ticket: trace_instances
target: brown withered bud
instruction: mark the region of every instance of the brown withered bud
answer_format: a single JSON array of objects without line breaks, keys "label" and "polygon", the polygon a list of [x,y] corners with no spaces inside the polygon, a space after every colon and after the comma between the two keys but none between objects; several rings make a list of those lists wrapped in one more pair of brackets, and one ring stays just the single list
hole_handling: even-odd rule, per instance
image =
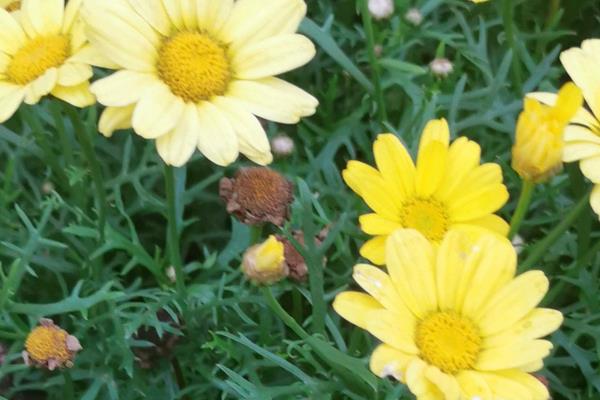
[{"label": "brown withered bud", "polygon": [[[308,268],[304,258],[302,256],[294,246],[293,243],[283,236],[277,234],[277,239],[284,244],[285,261],[289,271],[289,277],[298,282],[302,282],[306,280],[308,273]],[[320,246],[327,235],[328,231],[328,228],[324,228],[315,238],[315,245]],[[295,240],[303,247],[305,243],[303,231],[295,230],[292,235]],[[323,266],[325,263],[324,259]]]},{"label": "brown withered bud", "polygon": [[253,225],[269,222],[280,227],[289,218],[289,207],[293,200],[293,184],[274,170],[264,167],[241,168],[233,178],[222,178],[220,182],[220,196],[226,203],[227,211],[236,216],[242,223]]},{"label": "brown withered bud", "polygon": [[[149,347],[136,347],[132,349],[136,356],[136,360],[141,368],[146,369],[152,368],[155,362],[162,358],[168,358],[172,353],[174,348],[179,340],[179,336],[173,334],[169,332],[163,332],[161,337],[154,327],[143,326],[138,329],[134,336],[136,340],[151,342],[155,346]],[[159,321],[168,323],[174,327],[178,327],[177,322],[172,318],[170,314],[163,310],[157,311],[157,317]]]},{"label": "brown withered bud", "polygon": [[33,329],[28,336],[25,343],[25,349],[22,354],[25,364],[46,368],[51,371],[57,368],[68,368],[72,367],[76,353],[83,349],[78,339],[56,325],[49,319],[40,319],[40,325]]}]

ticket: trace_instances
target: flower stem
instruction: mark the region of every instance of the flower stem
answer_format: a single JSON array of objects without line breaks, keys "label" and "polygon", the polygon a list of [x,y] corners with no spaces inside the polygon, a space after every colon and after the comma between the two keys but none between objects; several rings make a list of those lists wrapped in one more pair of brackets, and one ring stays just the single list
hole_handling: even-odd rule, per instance
[{"label": "flower stem", "polygon": [[65,369],[64,371],[63,369],[64,385],[64,395],[63,399],[66,400],[73,400],[75,399],[74,394],[73,381],[69,370]]},{"label": "flower stem", "polygon": [[262,287],[263,296],[264,296],[269,307],[284,323],[287,326],[298,335],[301,339],[306,339],[309,335],[296,321],[296,320],[285,311],[274,296],[270,287]]},{"label": "flower stem", "polygon": [[507,43],[512,51],[512,70],[515,89],[520,93],[522,92],[522,87],[523,83],[522,78],[521,64],[519,59],[515,29],[514,12],[514,7],[513,0],[503,0],[503,4],[502,14]]},{"label": "flower stem", "polygon": [[167,236],[167,244],[170,260],[176,272],[176,290],[181,301],[184,302],[186,298],[186,289],[184,279],[184,274],[182,261],[180,251],[179,234],[177,220],[177,198],[175,184],[175,175],[173,167],[165,164],[164,170],[165,182],[165,188],[167,199],[167,217],[168,221]]},{"label": "flower stem", "polygon": [[101,242],[104,236],[106,222],[107,208],[107,202],[102,171],[95,152],[92,141],[87,130],[75,108],[66,105],[66,111],[70,118],[77,138],[87,160],[96,192],[96,203],[98,215],[98,228]]},{"label": "flower stem", "polygon": [[525,271],[531,269],[533,265],[541,259],[549,247],[557,241],[567,229],[571,227],[583,211],[587,209],[590,195],[589,193],[582,197],[564,218],[546,237],[534,245],[528,256],[520,266],[520,271]]},{"label": "flower stem", "polygon": [[522,187],[520,195],[516,209],[512,217],[510,225],[510,229],[508,237],[511,241],[518,232],[529,207],[532,197],[535,185],[532,181],[522,180]]},{"label": "flower stem", "polygon": [[375,46],[374,31],[371,16],[368,9],[368,0],[359,0],[362,19],[363,23],[363,27],[366,35],[368,51],[368,56],[372,71],[372,78],[374,87],[379,123],[382,124],[387,120],[387,115],[383,93],[381,82],[381,74],[380,67],[375,52]]}]

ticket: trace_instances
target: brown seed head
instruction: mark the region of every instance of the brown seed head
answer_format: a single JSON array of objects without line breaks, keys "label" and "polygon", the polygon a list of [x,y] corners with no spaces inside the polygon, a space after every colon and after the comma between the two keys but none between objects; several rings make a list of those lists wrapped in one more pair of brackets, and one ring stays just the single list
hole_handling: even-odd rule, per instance
[{"label": "brown seed head", "polygon": [[28,336],[25,343],[25,350],[23,353],[23,357],[26,364],[40,366],[52,370],[65,367],[69,368],[73,365],[73,361],[76,353],[82,349],[78,339],[56,325],[50,319],[42,319],[39,326],[33,329]]},{"label": "brown seed head", "polygon": [[289,207],[293,199],[293,185],[279,173],[266,167],[241,168],[232,179],[223,178],[220,183],[220,195],[226,203],[227,211],[235,216],[243,223],[252,225],[267,222],[280,226],[287,220],[289,213]]}]

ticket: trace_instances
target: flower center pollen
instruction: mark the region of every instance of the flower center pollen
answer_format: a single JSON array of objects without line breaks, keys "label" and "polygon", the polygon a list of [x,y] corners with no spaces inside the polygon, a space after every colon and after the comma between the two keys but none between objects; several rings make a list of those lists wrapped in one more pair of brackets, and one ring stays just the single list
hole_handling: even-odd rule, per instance
[{"label": "flower center pollen", "polygon": [[195,103],[209,99],[214,96],[223,95],[226,91],[232,75],[226,47],[218,41],[206,34],[197,32],[180,32],[166,40],[160,49],[157,67],[160,79],[168,85],[173,93],[186,101]]},{"label": "flower center pollen", "polygon": [[34,329],[27,338],[25,345],[30,357],[37,362],[45,362],[52,359],[62,363],[72,358],[66,344],[68,333],[65,331],[56,327],[39,326]]},{"label": "flower center pollen", "polygon": [[18,50],[7,67],[6,74],[11,82],[21,85],[25,85],[33,81],[44,74],[48,69],[60,66],[69,56],[69,52],[70,43],[67,37],[60,35],[52,35],[35,38],[31,40]]},{"label": "flower center pollen", "polygon": [[430,240],[436,242],[441,241],[448,229],[449,219],[446,207],[440,202],[431,198],[415,198],[404,203],[402,208],[400,218],[403,227],[416,229]]},{"label": "flower center pollen", "polygon": [[478,329],[472,321],[454,312],[436,312],[428,316],[417,325],[415,340],[423,359],[430,364],[436,366],[442,371],[449,374],[455,374],[462,370],[473,368],[476,362],[481,349],[482,339]]}]

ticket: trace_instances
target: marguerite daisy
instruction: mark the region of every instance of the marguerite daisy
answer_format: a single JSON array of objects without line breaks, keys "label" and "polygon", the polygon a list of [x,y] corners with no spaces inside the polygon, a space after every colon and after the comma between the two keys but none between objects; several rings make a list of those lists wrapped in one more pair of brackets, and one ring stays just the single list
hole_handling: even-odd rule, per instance
[{"label": "marguerite daisy", "polygon": [[[596,185],[593,190],[590,202],[595,212],[600,216],[600,77],[597,73],[600,69],[600,39],[590,39],[584,41],[580,48],[572,48],[565,51],[561,54],[561,61],[565,69],[574,82],[581,90],[590,111],[582,107],[571,121],[571,125],[566,128],[564,137],[565,145],[563,156],[563,161],[568,162],[580,161],[581,172]],[[548,93],[532,93],[530,96],[553,106],[557,100],[557,95]]]},{"label": "marguerite daisy", "polygon": [[419,231],[404,229],[394,233],[387,242],[386,263],[389,274],[372,265],[357,265],[354,269],[354,279],[368,294],[357,292],[343,292],[336,297],[333,306],[337,313],[350,322],[368,331],[383,342],[375,350],[370,359],[371,370],[380,377],[392,377],[406,384],[418,400],[502,400],[549,400],[549,394],[544,384],[530,374],[543,368],[543,360],[552,350],[551,342],[539,339],[557,330],[563,320],[561,312],[536,307],[548,291],[548,281],[542,271],[529,271],[515,278],[516,254],[511,242],[497,235],[483,235],[469,251],[462,232],[449,232],[437,250]]},{"label": "marguerite daisy", "polygon": [[92,91],[107,108],[100,119],[100,131],[108,137],[117,129],[132,127],[137,134],[147,139],[155,139],[158,152],[167,165],[182,166],[197,148],[212,162],[225,166],[235,161],[240,152],[259,164],[268,164],[272,159],[268,138],[256,116],[281,123],[297,123],[301,117],[314,114],[318,101],[311,95],[275,76],[304,65],[314,57],[315,49],[309,39],[295,33],[307,9],[303,0],[95,0],[89,0],[85,8],[85,18],[89,25],[88,36],[99,51],[118,65],[117,72],[92,84]]},{"label": "marguerite daisy", "polygon": [[391,134],[380,134],[373,147],[377,169],[358,161],[350,161],[342,174],[346,182],[370,207],[375,212],[360,217],[361,228],[365,233],[377,236],[361,247],[361,255],[376,264],[383,264],[385,257],[385,242],[389,234],[400,228],[414,228],[434,243],[439,243],[450,229],[466,229],[472,231],[492,231],[506,236],[509,227],[504,220],[493,214],[505,204],[508,198],[508,192],[502,181],[502,172],[499,165],[492,163],[480,165],[480,146],[463,136],[449,144],[449,129],[446,120],[431,120],[427,125],[421,138],[416,167],[406,149],[397,137]]},{"label": "marguerite daisy", "polygon": [[28,104],[35,104],[44,96],[50,94],[76,106],[81,107],[93,104],[95,100],[89,89],[89,80],[93,73],[92,68],[83,57],[88,53],[88,48],[79,14],[82,0],[71,0],[65,8],[65,0],[23,0],[18,16],[10,13],[4,9],[0,9],[0,122],[4,122],[13,115],[23,101]]}]

